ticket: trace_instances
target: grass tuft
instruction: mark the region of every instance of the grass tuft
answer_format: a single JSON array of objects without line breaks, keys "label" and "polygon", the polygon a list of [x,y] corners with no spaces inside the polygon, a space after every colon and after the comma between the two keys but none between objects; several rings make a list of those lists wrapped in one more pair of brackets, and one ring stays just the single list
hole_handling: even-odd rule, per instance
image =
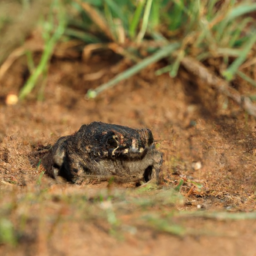
[{"label": "grass tuft", "polygon": [[14,234],[14,230],[13,225],[10,220],[9,220],[6,218],[0,218],[0,245],[1,243],[5,244],[9,244],[14,246],[17,243],[16,238]]},{"label": "grass tuft", "polygon": [[[222,3],[218,0],[210,1],[188,1],[182,0],[176,1],[156,0],[127,1],[115,2],[111,0],[97,1],[76,0],[75,7],[79,14],[75,20],[71,17],[69,24],[68,34],[77,39],[84,40],[85,45],[92,43],[92,37],[95,42],[100,43],[106,47],[106,43],[110,42],[115,43],[117,47],[111,47],[112,50],[118,49],[117,53],[132,61],[137,60],[131,68],[119,74],[111,80],[95,89],[87,92],[87,98],[94,98],[99,94],[126,79],[164,58],[167,60],[166,66],[156,71],[156,75],[167,73],[172,77],[177,76],[182,65],[182,60],[187,57],[192,57],[203,63],[212,63],[211,60],[218,59],[223,62],[222,66],[214,66],[218,73],[223,75],[226,80],[230,81],[236,78],[241,69],[242,64],[251,56],[255,40],[253,20],[250,14],[256,10],[256,5],[253,0],[247,1],[226,1]],[[172,45],[176,45],[173,49],[163,54],[157,55]],[[72,0],[70,5],[74,6]]]},{"label": "grass tuft", "polygon": [[[78,40],[84,42],[84,52],[88,49],[110,49],[131,62],[132,66],[115,77],[94,90],[88,90],[87,98],[94,98],[101,93],[155,63],[165,58],[165,65],[155,72],[156,76],[167,73],[172,77],[177,76],[185,58],[192,58],[214,70],[216,74],[220,74],[228,81],[232,81],[238,77],[252,84],[255,71],[254,66],[250,61],[253,56],[254,47],[256,40],[253,14],[256,10],[256,4],[253,0],[241,1],[221,1],[217,0],[209,1],[176,0],[172,1],[162,0],[147,0],[133,1],[125,0],[116,2],[112,0],[99,1],[85,0],[70,0],[66,1],[56,0],[52,2],[48,16],[42,22],[43,26],[42,35],[45,40],[44,48],[41,59],[36,68],[29,53],[27,54],[31,75],[19,93],[19,99],[24,99],[35,87],[39,78],[47,73],[47,67],[56,45],[61,40]],[[64,12],[64,1],[66,10]]]},{"label": "grass tuft", "polygon": [[[43,26],[42,28],[43,30],[42,35],[45,41],[44,49],[39,63],[37,67],[33,71],[25,84],[22,88],[19,94],[19,99],[21,100],[25,98],[33,89],[35,87],[38,80],[41,75],[46,73],[48,64],[49,61],[53,52],[54,48],[64,32],[66,25],[65,17],[63,8],[58,0],[52,2],[50,14],[49,12],[47,19],[42,22]],[[55,13],[54,13],[56,8],[58,8],[57,16],[58,22],[56,27],[55,23]]]}]

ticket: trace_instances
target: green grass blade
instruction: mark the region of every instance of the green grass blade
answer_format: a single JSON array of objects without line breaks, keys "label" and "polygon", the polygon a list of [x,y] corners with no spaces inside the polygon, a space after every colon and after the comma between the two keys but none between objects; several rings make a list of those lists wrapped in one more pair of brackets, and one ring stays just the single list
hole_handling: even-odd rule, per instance
[{"label": "green grass blade", "polygon": [[109,28],[113,37],[114,41],[117,41],[117,35],[115,27],[114,22],[113,16],[109,7],[107,3],[105,1],[104,3],[104,18],[105,18]]},{"label": "green grass blade", "polygon": [[173,223],[169,220],[164,219],[159,216],[149,215],[147,216],[143,216],[143,218],[146,222],[147,223],[156,229],[160,231],[168,233],[174,235],[178,236],[182,236],[186,234],[186,229],[183,227],[179,225]]},{"label": "green grass blade", "polygon": [[226,19],[228,21],[232,20],[240,16],[247,14],[256,10],[256,3],[253,3],[249,4],[239,5],[239,6],[232,9],[227,16]]},{"label": "green grass blade", "polygon": [[210,29],[209,31],[208,24],[207,25],[206,21],[201,21],[200,24],[200,29],[201,31],[195,43],[195,46],[199,48],[200,48],[202,43],[206,41],[209,42],[210,42],[209,45],[210,47],[208,48],[216,48],[217,42],[216,44],[216,40]]},{"label": "green grass blade", "polygon": [[184,17],[184,13],[186,9],[178,3],[175,2],[169,20],[169,29],[170,31],[174,31],[178,29],[178,28],[182,26],[183,21]]},{"label": "green grass blade", "polygon": [[220,0],[210,0],[212,1],[207,1],[205,9],[208,10],[206,16],[208,21],[212,20],[216,15],[215,13],[215,9],[216,3]]},{"label": "green grass blade", "polygon": [[246,19],[242,20],[240,24],[235,24],[235,27],[232,27],[231,31],[230,36],[228,39],[229,43],[228,42],[229,47],[236,47],[237,43],[237,41],[238,43],[241,36],[241,33],[244,31],[246,31],[246,27],[248,26],[249,22],[253,21],[252,20],[251,18],[244,18]]},{"label": "green grass blade", "polygon": [[32,52],[28,50],[27,52],[26,50],[27,62],[30,73],[32,73],[35,69],[35,64],[33,59]]},{"label": "green grass blade", "polygon": [[67,36],[75,38],[80,40],[84,42],[89,44],[90,43],[99,43],[101,42],[99,38],[95,36],[91,35],[88,33],[87,32],[74,29],[66,29],[64,34]]},{"label": "green grass blade", "polygon": [[251,78],[242,72],[238,70],[237,73],[241,78],[249,83],[255,87],[256,87],[256,81]]},{"label": "green grass blade", "polygon": [[[225,17],[222,22],[218,25],[217,32],[217,41],[220,42],[222,37],[224,37],[224,33],[226,29],[226,28],[231,21],[233,22],[239,17],[243,15],[247,14],[256,10],[256,4],[253,3],[249,4],[241,4],[235,7],[232,6],[236,3],[235,2],[230,4],[230,10]],[[238,23],[237,25],[239,25]]]},{"label": "green grass blade", "polygon": [[[59,16],[59,24],[51,38],[46,42],[45,48],[38,66],[35,70],[34,72],[29,78],[21,90],[19,95],[19,99],[22,100],[23,99],[32,91],[36,84],[36,82],[39,77],[44,71],[51,56],[55,46],[57,42],[64,33],[66,25],[64,14],[61,9]],[[48,37],[48,33],[47,31],[47,36],[45,37]]]},{"label": "green grass blade", "polygon": [[243,63],[247,56],[248,52],[249,52],[256,41],[256,35],[252,35],[249,39],[243,50],[242,49],[241,54],[229,67],[229,68],[222,73],[225,78],[229,81],[232,80],[240,65]]},{"label": "green grass blade", "polygon": [[155,29],[160,23],[160,14],[161,0],[154,0],[152,4],[152,8],[150,18],[150,28],[154,30],[155,30]]},{"label": "green grass blade", "polygon": [[217,55],[224,56],[236,57],[240,56],[242,51],[241,49],[225,48],[218,48],[216,51]]},{"label": "green grass blade", "polygon": [[135,12],[132,20],[129,27],[129,34],[132,39],[135,37],[138,26],[141,16],[145,2],[145,0],[141,0],[143,1],[138,1],[138,5]]},{"label": "green grass blade", "polygon": [[168,40],[161,34],[157,32],[154,31],[152,32],[151,33],[152,38],[156,41],[162,41],[166,43],[167,44],[168,44]]},{"label": "green grass blade", "polygon": [[15,245],[17,243],[16,238],[14,232],[13,224],[7,219],[3,218],[1,218],[0,221],[0,244],[5,243],[12,245]]},{"label": "green grass blade", "polygon": [[122,24],[125,29],[128,29],[128,22],[126,18],[127,16],[127,14],[124,14],[122,10],[114,1],[110,0],[105,0],[106,3],[114,14],[122,21]]},{"label": "green grass blade", "polygon": [[249,95],[248,97],[251,99],[249,100],[256,101],[256,95]]},{"label": "green grass blade", "polygon": [[184,51],[180,51],[180,54],[179,52],[178,56],[172,66],[172,68],[169,73],[170,76],[172,77],[176,77],[177,74],[180,66],[180,63],[182,59],[185,55],[185,52]]},{"label": "green grass blade", "polygon": [[171,71],[173,66],[172,65],[168,65],[160,69],[159,69],[155,72],[155,76],[156,74],[158,76]]},{"label": "green grass blade", "polygon": [[196,58],[197,60],[202,61],[207,59],[211,57],[211,53],[207,52],[203,52],[199,54],[196,56]]},{"label": "green grass blade", "polygon": [[153,0],[147,0],[147,1],[144,14],[142,22],[142,26],[137,38],[137,42],[140,43],[142,40],[146,32],[148,25],[152,3]]},{"label": "green grass blade", "polygon": [[235,3],[234,2],[234,1],[229,2],[231,3],[225,4],[224,2],[223,7],[220,8],[219,13],[219,17],[217,15],[217,19],[218,18],[221,17],[220,21],[216,24],[215,25],[213,28],[216,32],[215,36],[218,43],[220,43],[223,37],[225,30],[228,25],[229,21],[227,18],[228,14],[230,13],[230,9],[232,10]]},{"label": "green grass blade", "polygon": [[174,189],[174,190],[179,192],[184,182],[184,181],[182,178],[179,182],[179,183]]},{"label": "green grass blade", "polygon": [[154,54],[153,55],[146,58],[134,66],[129,69],[118,75],[113,79],[106,83],[100,86],[94,90],[89,90],[87,94],[88,99],[89,98],[95,98],[97,95],[105,90],[110,88],[114,86],[119,82],[132,76],[137,73],[144,68],[153,63],[158,61],[163,58],[168,56],[180,46],[180,43],[176,42],[173,43],[168,45],[159,50]]}]

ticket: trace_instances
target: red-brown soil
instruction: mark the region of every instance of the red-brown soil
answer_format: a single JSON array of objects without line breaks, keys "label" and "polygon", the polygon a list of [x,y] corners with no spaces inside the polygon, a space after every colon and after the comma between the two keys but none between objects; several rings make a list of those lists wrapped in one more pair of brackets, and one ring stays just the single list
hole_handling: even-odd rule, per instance
[{"label": "red-brown soil", "polygon": [[[26,225],[26,232],[30,235],[15,246],[0,245],[0,255],[162,255],[256,255],[256,239],[255,218],[242,220],[233,220],[226,216],[223,220],[205,216],[183,216],[182,212],[202,213],[225,212],[241,214],[256,211],[255,194],[256,177],[255,166],[256,144],[255,140],[256,122],[236,105],[224,98],[216,95],[210,88],[195,82],[183,71],[178,79],[172,79],[167,75],[154,77],[154,68],[149,68],[138,75],[120,83],[115,87],[103,93],[93,100],[86,99],[85,94],[89,88],[94,88],[106,81],[127,67],[125,63],[113,64],[106,59],[95,56],[87,63],[76,60],[53,60],[49,70],[43,101],[36,100],[36,96],[39,91],[40,84],[28,99],[13,106],[4,104],[6,95],[11,92],[16,93],[24,81],[24,68],[19,62],[6,74],[0,88],[0,175],[1,207],[15,200],[16,207],[9,217],[15,224],[18,220],[18,216],[24,210],[31,219]],[[48,190],[47,194],[35,204],[31,203],[27,207],[24,202],[19,207],[19,198],[26,193],[39,193],[36,184],[42,169],[36,167],[30,154],[42,146],[54,143],[58,137],[74,133],[83,124],[99,121],[140,128],[147,127],[152,130],[160,150],[164,152],[165,161],[162,172],[164,179],[159,189],[151,192],[150,198],[163,188],[167,190],[177,186],[182,178],[186,181],[179,191],[184,196],[183,201],[169,205],[157,204],[146,209],[133,207],[115,212],[123,227],[128,226],[134,229],[115,234],[110,233],[109,223],[105,220],[92,217],[96,208],[92,208],[88,220],[81,212],[66,201],[61,199],[61,195],[86,196],[90,193],[96,193],[109,187],[109,183],[92,184],[80,186],[68,184],[59,185],[47,177],[43,177],[41,187]],[[157,214],[163,219],[175,209],[176,213],[167,219],[187,230],[181,236],[170,234],[158,225],[152,226],[146,222],[140,223],[139,218],[147,212]],[[112,189],[120,189],[120,194],[127,190],[132,193],[140,188],[131,188],[127,185],[114,184]],[[53,226],[52,221],[59,216],[64,219]],[[203,185],[201,189],[193,188],[193,182]],[[88,202],[85,207],[95,207]],[[93,81],[92,73],[96,74]],[[41,202],[43,209],[38,206]]]}]

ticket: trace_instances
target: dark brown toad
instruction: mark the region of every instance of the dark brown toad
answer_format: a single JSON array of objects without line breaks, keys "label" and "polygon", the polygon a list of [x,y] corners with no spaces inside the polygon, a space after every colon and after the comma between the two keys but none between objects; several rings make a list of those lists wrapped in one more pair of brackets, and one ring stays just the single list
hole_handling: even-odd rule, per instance
[{"label": "dark brown toad", "polygon": [[123,126],[98,122],[94,122],[88,125],[84,125],[73,135],[62,137],[55,143],[49,152],[44,158],[42,162],[47,174],[54,178],[61,176],[74,183],[82,177],[92,177],[96,176],[107,177],[116,177],[128,182],[132,180],[143,180],[146,182],[155,177],[158,182],[160,169],[162,164],[162,153],[155,149],[154,141],[152,133],[149,129],[134,129]]}]

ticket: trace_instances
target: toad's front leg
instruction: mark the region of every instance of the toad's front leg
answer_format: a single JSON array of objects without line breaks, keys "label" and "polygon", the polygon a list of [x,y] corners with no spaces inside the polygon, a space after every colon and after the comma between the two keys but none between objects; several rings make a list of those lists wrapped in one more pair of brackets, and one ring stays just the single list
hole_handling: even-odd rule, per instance
[{"label": "toad's front leg", "polygon": [[152,170],[151,179],[153,183],[155,181],[158,185],[160,181],[159,175],[161,170],[161,169],[163,161],[163,153],[160,152],[154,149],[150,151],[150,154],[152,158]]}]

